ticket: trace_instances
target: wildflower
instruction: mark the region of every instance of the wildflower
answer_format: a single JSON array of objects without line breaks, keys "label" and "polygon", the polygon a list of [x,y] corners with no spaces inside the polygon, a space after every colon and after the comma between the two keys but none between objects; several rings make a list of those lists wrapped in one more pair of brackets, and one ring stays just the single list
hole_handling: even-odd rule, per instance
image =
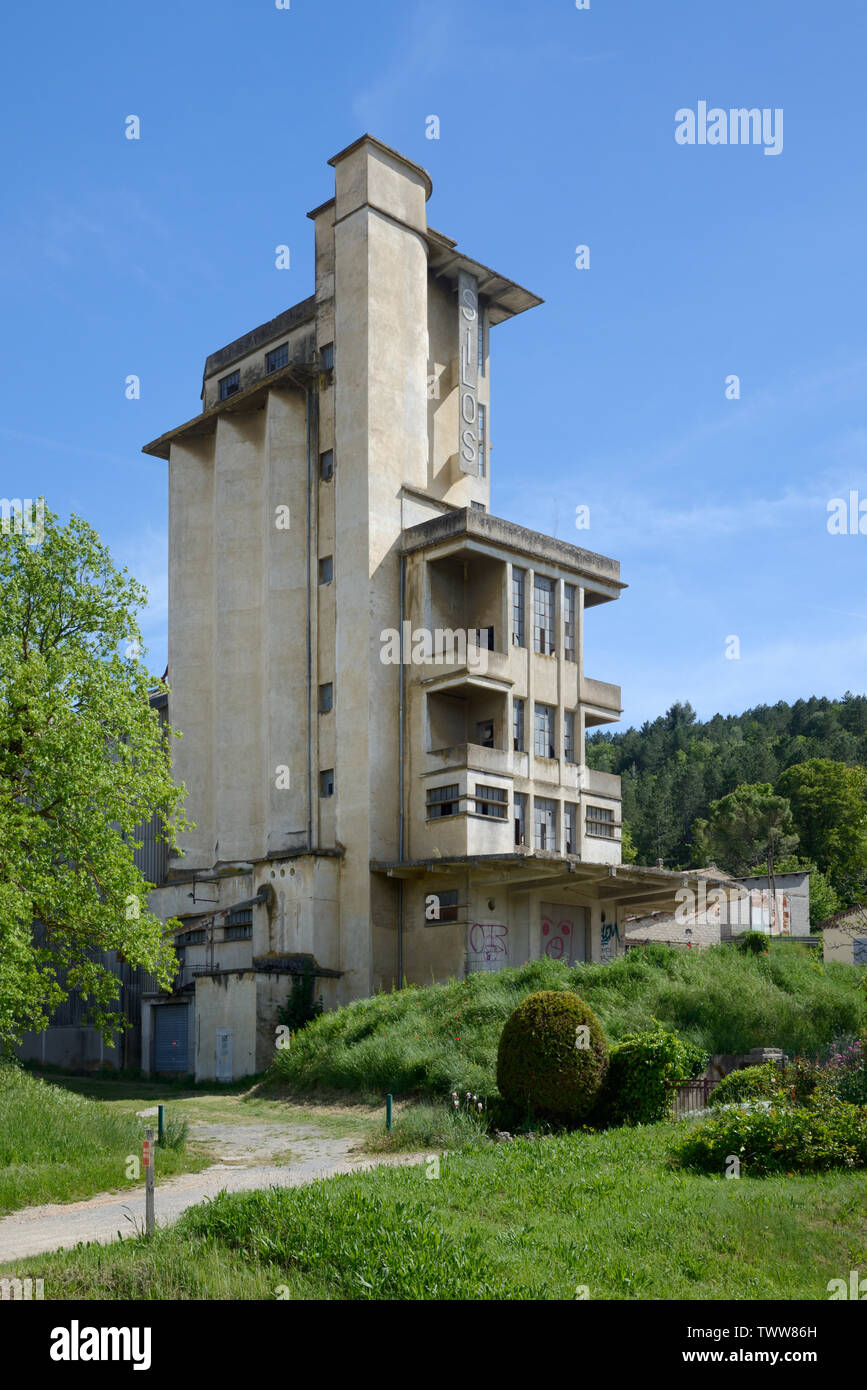
[{"label": "wildflower", "polygon": [[483,1102],[478,1102],[477,1107],[478,1111],[481,1112],[483,1108],[482,1103]]}]

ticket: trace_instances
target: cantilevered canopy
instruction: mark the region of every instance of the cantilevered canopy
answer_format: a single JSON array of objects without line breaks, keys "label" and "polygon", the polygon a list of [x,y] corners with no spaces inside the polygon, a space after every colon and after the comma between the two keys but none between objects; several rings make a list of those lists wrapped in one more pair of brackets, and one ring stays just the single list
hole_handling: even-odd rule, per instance
[{"label": "cantilevered canopy", "polygon": [[505,855],[472,855],[397,862],[371,861],[371,870],[396,879],[413,880],[470,871],[477,882],[487,887],[564,889],[578,901],[597,901],[626,912],[637,908],[644,912],[673,909],[677,903],[676,893],[684,886],[698,892],[698,884],[723,885],[726,880],[690,871],[676,871],[633,865],[614,866],[583,861],[574,856],[527,850]]}]

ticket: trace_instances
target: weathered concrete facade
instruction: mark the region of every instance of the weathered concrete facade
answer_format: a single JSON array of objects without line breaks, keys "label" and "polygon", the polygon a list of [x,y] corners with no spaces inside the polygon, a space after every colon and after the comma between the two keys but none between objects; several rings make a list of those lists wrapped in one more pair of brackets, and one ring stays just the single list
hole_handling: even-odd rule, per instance
[{"label": "weathered concrete facade", "polygon": [[195,829],[185,836],[153,901],[156,911],[185,917],[184,968],[171,1003],[196,998],[195,1073],[213,1076],[230,1030],[233,1075],[268,1063],[276,1009],[301,961],[314,958],[325,1006],[348,1002],[381,988],[518,962],[545,953],[569,960],[608,959],[623,947],[617,921],[638,904],[669,906],[682,876],[620,867],[620,779],[585,768],[585,729],[620,718],[620,688],[584,677],[583,640],[589,610],[619,598],[619,563],[490,516],[491,329],[542,301],[469,256],[426,223],[430,176],[411,161],[366,135],[333,158],[335,195],[313,212],[316,264],[314,295],[207,358],[200,415],[148,445],[145,451],[168,460],[170,476],[170,720],[183,734],[173,753]]}]

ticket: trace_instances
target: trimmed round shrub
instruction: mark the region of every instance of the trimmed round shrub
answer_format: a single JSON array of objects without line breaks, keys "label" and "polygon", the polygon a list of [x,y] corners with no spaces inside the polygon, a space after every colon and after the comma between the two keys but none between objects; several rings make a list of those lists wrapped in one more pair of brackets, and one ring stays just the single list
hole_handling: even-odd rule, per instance
[{"label": "trimmed round shrub", "polygon": [[504,1098],[522,1110],[568,1123],[581,1122],[592,1109],[605,1076],[608,1062],[608,1048],[601,1026],[593,1011],[576,993],[565,991],[541,991],[528,995],[508,1018],[500,1038],[497,1060],[497,1084]]},{"label": "trimmed round shrub", "polygon": [[610,1124],[648,1124],[667,1118],[670,1114],[674,1088],[702,1074],[709,1060],[706,1052],[658,1025],[652,1029],[628,1035],[611,1050],[609,1067],[602,1098],[601,1117]]},{"label": "trimmed round shrub", "polygon": [[742,1068],[728,1073],[714,1088],[709,1099],[709,1106],[714,1107],[752,1100],[779,1100],[795,1103],[790,1087],[785,1087],[782,1069],[773,1062]]}]

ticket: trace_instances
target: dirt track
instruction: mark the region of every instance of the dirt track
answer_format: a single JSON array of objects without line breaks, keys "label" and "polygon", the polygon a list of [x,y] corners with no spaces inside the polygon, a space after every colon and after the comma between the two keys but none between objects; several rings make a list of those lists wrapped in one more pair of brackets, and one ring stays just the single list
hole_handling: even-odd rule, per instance
[{"label": "dirt track", "polygon": [[[327,1136],[310,1124],[282,1125],[259,1124],[250,1126],[194,1124],[190,1137],[215,1143],[221,1152],[221,1161],[198,1173],[180,1175],[160,1183],[157,1152],[155,1211],[158,1226],[175,1221],[184,1210],[223,1190],[238,1191],[270,1186],[295,1186],[338,1173],[368,1168],[381,1163],[421,1163],[425,1155],[415,1154],[370,1158],[351,1152],[358,1141],[354,1137]],[[89,1241],[108,1243],[120,1236],[133,1236],[144,1222],[144,1186],[120,1192],[102,1194],[77,1202],[29,1207],[0,1219],[0,1263]],[[279,1153],[284,1157],[281,1163],[262,1161]]]}]

